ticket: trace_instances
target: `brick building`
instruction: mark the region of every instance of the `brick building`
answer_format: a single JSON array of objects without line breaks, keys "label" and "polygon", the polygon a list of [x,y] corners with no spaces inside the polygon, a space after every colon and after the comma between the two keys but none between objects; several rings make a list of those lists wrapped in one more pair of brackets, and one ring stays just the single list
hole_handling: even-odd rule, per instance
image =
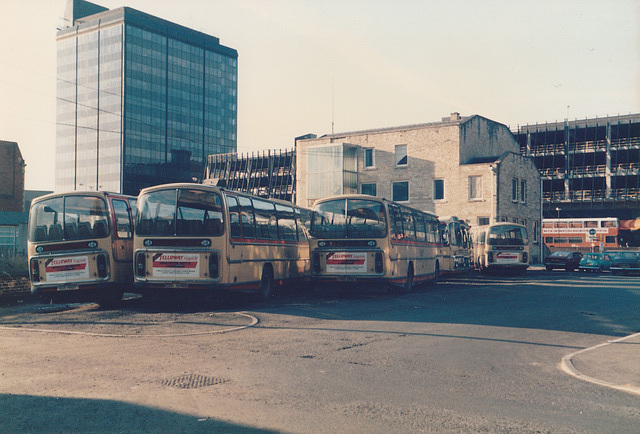
[{"label": "brick building", "polygon": [[0,258],[5,257],[12,257],[16,255],[19,242],[19,224],[15,217],[23,211],[24,203],[24,186],[25,164],[17,143],[6,141],[0,141]]},{"label": "brick building", "polygon": [[362,193],[383,197],[443,216],[455,215],[474,226],[499,221],[519,222],[526,225],[530,232],[532,261],[540,260],[542,252],[539,233],[541,215],[540,176],[531,157],[522,155],[518,144],[507,126],[477,115],[462,118],[457,112],[439,122],[328,135],[296,140],[297,181],[296,202],[302,206],[311,206],[316,199],[342,193]]},{"label": "brick building", "polygon": [[32,199],[43,194],[50,193],[45,191],[24,191],[25,169],[26,165],[16,142],[0,141],[0,260],[17,256],[26,256],[27,250],[27,231],[29,208]]},{"label": "brick building", "polygon": [[24,194],[24,187],[25,163],[17,143],[5,141],[0,141],[0,211],[7,212],[19,212],[23,210]]}]

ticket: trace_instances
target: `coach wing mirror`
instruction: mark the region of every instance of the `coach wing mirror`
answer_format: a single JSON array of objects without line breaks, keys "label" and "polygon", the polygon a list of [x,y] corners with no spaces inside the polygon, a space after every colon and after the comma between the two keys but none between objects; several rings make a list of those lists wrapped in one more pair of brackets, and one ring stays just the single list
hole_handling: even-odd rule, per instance
[{"label": "coach wing mirror", "polygon": [[54,209],[47,205],[43,209],[44,212],[48,213],[52,213],[54,214],[53,219],[53,224],[57,224],[58,222],[58,212]]},{"label": "coach wing mirror", "polygon": [[450,234],[447,228],[442,233],[442,244],[445,246],[449,245],[449,236]]}]

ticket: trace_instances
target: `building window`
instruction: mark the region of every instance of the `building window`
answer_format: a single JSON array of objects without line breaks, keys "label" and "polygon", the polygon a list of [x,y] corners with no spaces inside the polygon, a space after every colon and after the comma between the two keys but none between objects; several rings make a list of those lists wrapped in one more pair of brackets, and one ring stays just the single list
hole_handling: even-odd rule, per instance
[{"label": "building window", "polygon": [[444,200],[444,180],[442,179],[434,179],[433,184],[434,185],[433,190],[434,188],[433,200]]},{"label": "building window", "polygon": [[365,184],[361,184],[361,194],[371,195],[372,196],[376,196],[377,194],[377,185],[374,183],[367,183]]},{"label": "building window", "polygon": [[341,194],[348,194],[357,193],[357,147],[341,144],[343,145],[334,145],[311,147],[307,149],[307,199],[316,199]]},{"label": "building window", "polygon": [[372,148],[366,148],[368,149],[364,149],[364,168],[371,168],[375,167],[375,156],[374,149]]},{"label": "building window", "polygon": [[490,223],[490,217],[478,217],[478,226],[489,225]]},{"label": "building window", "polygon": [[539,221],[534,221],[533,234],[533,242],[538,244]]},{"label": "building window", "polygon": [[512,181],[512,200],[513,202],[517,202],[518,198],[518,180],[517,178],[513,178]]},{"label": "building window", "polygon": [[477,175],[475,176],[469,176],[469,200],[477,200],[482,199],[482,175]]},{"label": "building window", "polygon": [[526,197],[527,189],[526,180],[521,180],[520,185],[520,200],[522,204],[525,204],[526,202]]},{"label": "building window", "polygon": [[405,202],[409,201],[409,181],[400,181],[398,182],[392,182],[392,200],[396,202]]},{"label": "building window", "polygon": [[0,226],[0,256],[12,257],[15,255],[16,245],[17,231],[17,227],[13,226]]},{"label": "building window", "polygon": [[408,162],[407,151],[407,145],[396,145],[395,148],[396,166],[407,166]]}]

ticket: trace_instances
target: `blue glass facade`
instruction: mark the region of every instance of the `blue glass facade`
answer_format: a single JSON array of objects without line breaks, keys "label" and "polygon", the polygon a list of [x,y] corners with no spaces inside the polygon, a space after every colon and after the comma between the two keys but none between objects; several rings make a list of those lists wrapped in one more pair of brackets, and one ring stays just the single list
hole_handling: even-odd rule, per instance
[{"label": "blue glass facade", "polygon": [[56,163],[56,191],[83,189],[100,189],[136,195],[141,188],[159,183],[189,181],[202,178],[206,157],[211,154],[235,152],[237,147],[237,51],[219,44],[218,39],[128,8],[120,8],[83,18],[58,33],[58,85]]}]

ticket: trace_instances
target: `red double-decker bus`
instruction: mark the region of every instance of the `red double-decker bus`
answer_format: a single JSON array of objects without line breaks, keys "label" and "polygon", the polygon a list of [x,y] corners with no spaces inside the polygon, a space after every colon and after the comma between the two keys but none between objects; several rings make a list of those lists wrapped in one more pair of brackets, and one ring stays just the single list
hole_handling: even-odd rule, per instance
[{"label": "red double-decker bus", "polygon": [[618,238],[619,226],[619,222],[617,218],[608,217],[610,218],[578,218],[544,219],[542,223],[542,234],[545,244],[552,252],[562,250],[591,251],[603,251],[619,247]]}]

